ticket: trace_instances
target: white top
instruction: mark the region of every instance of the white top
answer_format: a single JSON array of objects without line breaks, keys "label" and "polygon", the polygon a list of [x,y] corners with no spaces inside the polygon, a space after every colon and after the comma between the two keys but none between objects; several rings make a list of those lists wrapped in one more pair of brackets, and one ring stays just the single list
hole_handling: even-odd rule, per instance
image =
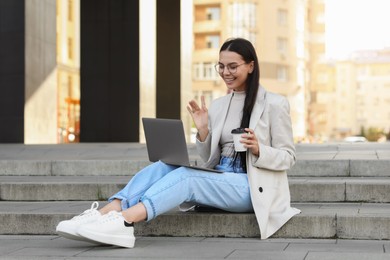
[{"label": "white top", "polygon": [[245,91],[234,91],[230,102],[226,118],[224,124],[220,141],[219,143],[221,147],[221,156],[230,157],[234,156],[234,147],[233,138],[230,130],[240,127],[241,122],[243,113],[243,109],[246,93],[245,95]]}]

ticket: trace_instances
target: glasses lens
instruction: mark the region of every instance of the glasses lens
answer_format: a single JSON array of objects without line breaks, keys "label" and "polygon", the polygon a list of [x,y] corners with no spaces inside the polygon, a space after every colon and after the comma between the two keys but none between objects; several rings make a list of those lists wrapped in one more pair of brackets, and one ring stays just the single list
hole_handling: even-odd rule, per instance
[{"label": "glasses lens", "polygon": [[[237,72],[237,68],[242,65],[245,64],[245,63],[241,64],[238,64],[240,65],[234,64],[230,64],[226,65],[226,69],[227,69],[229,73],[233,74]],[[221,64],[216,64],[215,66],[215,70],[219,73],[221,74],[224,73],[225,65]]]},{"label": "glasses lens", "polygon": [[213,67],[215,67],[216,72],[221,73],[223,73],[224,66],[220,64],[217,64]]},{"label": "glasses lens", "polygon": [[228,65],[227,67],[230,73],[234,74],[237,70],[237,67],[239,66],[235,65]]}]

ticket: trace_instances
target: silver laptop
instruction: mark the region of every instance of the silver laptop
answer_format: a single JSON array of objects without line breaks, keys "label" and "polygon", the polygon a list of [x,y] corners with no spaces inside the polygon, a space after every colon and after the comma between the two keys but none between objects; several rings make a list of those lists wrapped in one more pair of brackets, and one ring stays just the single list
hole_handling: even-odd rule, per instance
[{"label": "silver laptop", "polygon": [[178,166],[183,166],[195,169],[212,172],[222,173],[222,171],[217,170],[194,165],[191,165],[189,159],[187,145],[184,133],[183,124],[181,120],[173,119],[149,118],[142,118],[148,155],[151,162],[155,162],[160,160],[165,163]]}]

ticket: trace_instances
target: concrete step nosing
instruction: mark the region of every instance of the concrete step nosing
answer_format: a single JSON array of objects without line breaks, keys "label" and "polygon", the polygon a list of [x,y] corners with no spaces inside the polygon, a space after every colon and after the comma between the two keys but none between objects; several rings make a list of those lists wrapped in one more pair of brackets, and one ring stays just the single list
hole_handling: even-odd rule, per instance
[{"label": "concrete step nosing", "polygon": [[[139,223],[135,225],[135,229],[136,235],[147,236],[183,236],[230,237],[260,237],[258,226],[254,214],[209,213],[167,213],[147,223]],[[273,236],[280,238],[344,238],[367,239],[390,239],[390,216],[364,216],[329,213],[328,214],[306,213],[302,213],[294,217]],[[18,234],[55,235],[55,227],[61,220],[70,218],[74,215],[67,213],[60,214],[18,213],[0,213],[0,234]]]},{"label": "concrete step nosing", "polygon": [[[67,182],[62,178],[57,181],[54,178],[45,183],[35,183],[32,177],[29,181],[19,183],[14,180],[11,182],[0,182],[0,199],[4,201],[53,201],[57,200],[61,201],[74,200],[106,200],[125,186],[128,181],[113,181],[109,184],[105,178],[100,181],[91,181],[89,184],[85,178],[81,183],[71,182]],[[334,179],[318,181],[303,179],[294,179],[290,181],[290,189],[292,201],[297,202],[377,202],[385,203],[390,202],[390,194],[388,191],[390,187],[390,179],[372,179],[354,179],[350,180],[344,179]]]},{"label": "concrete step nosing", "polygon": [[[40,176],[78,176],[121,175],[125,176],[134,174],[151,163],[147,160],[126,160],[120,159],[116,160],[102,159],[90,159],[88,160],[0,160],[0,176],[10,176],[14,175],[19,176],[31,176],[35,175]],[[288,176],[338,176],[345,177],[354,176],[358,177],[363,176],[390,176],[390,160],[299,160],[288,172]]]}]

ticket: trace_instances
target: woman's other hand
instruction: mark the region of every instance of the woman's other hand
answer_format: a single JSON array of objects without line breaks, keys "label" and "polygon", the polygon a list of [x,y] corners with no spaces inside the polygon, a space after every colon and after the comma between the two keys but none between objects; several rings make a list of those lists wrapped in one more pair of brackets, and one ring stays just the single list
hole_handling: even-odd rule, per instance
[{"label": "woman's other hand", "polygon": [[201,108],[195,100],[191,100],[188,104],[187,109],[191,115],[197,129],[199,135],[198,137],[200,141],[204,141],[206,138],[208,134],[208,110],[205,103],[205,99],[204,96],[201,96]]},{"label": "woman's other hand", "polygon": [[241,136],[242,137],[241,141],[244,145],[244,146],[250,150],[253,155],[258,156],[259,156],[259,146],[258,141],[254,133],[254,130],[253,130],[249,128],[245,128],[246,133]]}]

